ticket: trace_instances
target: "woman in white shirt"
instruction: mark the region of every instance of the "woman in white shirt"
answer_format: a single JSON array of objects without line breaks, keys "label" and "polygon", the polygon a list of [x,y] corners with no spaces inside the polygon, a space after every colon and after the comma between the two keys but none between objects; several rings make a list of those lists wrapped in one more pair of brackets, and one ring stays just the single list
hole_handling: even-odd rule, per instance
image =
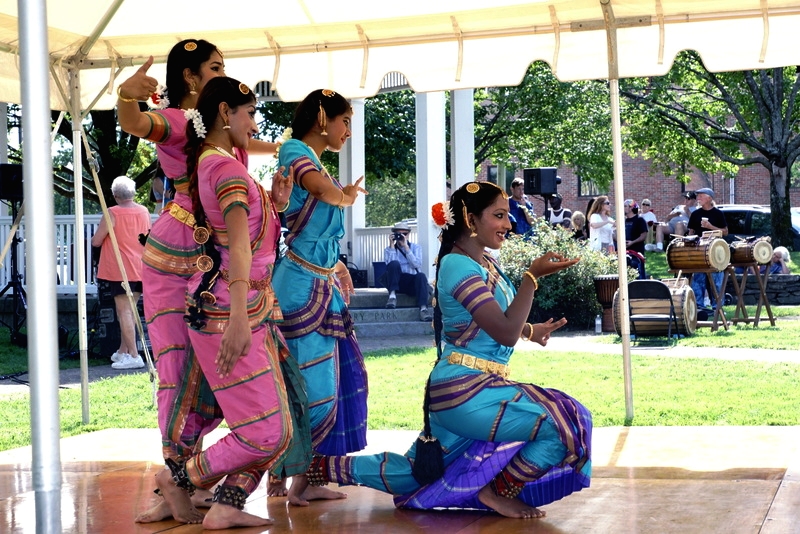
[{"label": "woman in white shirt", "polygon": [[597,197],[591,208],[589,218],[590,240],[590,246],[595,250],[600,250],[610,254],[614,252],[613,235],[615,228],[615,220],[610,216],[611,212],[611,204],[608,197],[604,195]]}]

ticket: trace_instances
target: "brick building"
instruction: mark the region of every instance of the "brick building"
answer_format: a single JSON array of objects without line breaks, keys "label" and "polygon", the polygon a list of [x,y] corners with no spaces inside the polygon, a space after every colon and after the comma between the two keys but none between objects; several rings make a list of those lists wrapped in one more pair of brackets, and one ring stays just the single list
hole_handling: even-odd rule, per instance
[{"label": "brick building", "polygon": [[[651,199],[653,212],[661,219],[679,202],[682,191],[692,191],[705,187],[710,187],[716,192],[716,204],[759,204],[770,205],[769,174],[762,165],[753,165],[741,168],[739,174],[733,180],[716,176],[711,176],[696,172],[691,182],[685,186],[674,179],[652,171],[649,161],[641,158],[634,159],[623,154],[624,191],[626,198],[632,198],[639,202],[645,198]],[[579,210],[585,212],[588,201],[595,196],[606,193],[614,203],[613,183],[607,190],[599,190],[590,182],[581,179],[570,167],[559,167],[558,174],[562,180],[557,190],[563,196],[563,206],[571,210]],[[511,170],[487,161],[481,164],[478,179],[489,180],[499,183],[504,180],[498,178],[498,172],[505,175],[506,190],[514,177],[522,177],[522,169]],[[800,188],[791,188],[791,206],[800,206]],[[532,197],[535,214],[542,215],[544,205],[541,197]]]}]

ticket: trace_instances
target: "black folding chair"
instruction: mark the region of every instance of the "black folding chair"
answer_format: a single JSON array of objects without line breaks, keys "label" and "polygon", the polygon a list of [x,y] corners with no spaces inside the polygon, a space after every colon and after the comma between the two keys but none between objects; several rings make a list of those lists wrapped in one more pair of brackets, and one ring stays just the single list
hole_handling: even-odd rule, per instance
[{"label": "black folding chair", "polygon": [[640,336],[636,327],[637,322],[664,322],[668,324],[667,334],[668,342],[672,341],[672,329],[674,324],[676,336],[678,332],[678,321],[670,289],[666,284],[657,280],[635,280],[628,283],[628,302],[631,330],[637,340]]}]

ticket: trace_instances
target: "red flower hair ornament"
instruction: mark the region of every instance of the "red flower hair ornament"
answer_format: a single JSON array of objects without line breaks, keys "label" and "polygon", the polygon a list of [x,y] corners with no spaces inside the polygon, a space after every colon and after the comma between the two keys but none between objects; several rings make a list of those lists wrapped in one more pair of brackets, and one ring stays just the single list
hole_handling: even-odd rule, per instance
[{"label": "red flower hair ornament", "polygon": [[443,202],[440,202],[432,206],[431,211],[432,217],[435,224],[440,230],[445,230],[446,228],[455,224],[454,214],[453,213],[448,200]]}]

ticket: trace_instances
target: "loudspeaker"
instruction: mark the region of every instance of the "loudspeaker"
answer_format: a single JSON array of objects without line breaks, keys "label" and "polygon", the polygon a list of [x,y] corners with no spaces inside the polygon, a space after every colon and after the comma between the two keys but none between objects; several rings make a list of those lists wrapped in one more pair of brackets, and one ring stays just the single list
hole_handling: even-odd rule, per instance
[{"label": "loudspeaker", "polygon": [[23,168],[21,164],[4,163],[0,165],[0,199],[10,201],[23,201]]},{"label": "loudspeaker", "polygon": [[530,195],[551,195],[557,193],[557,186],[558,182],[556,173],[557,169],[553,167],[539,168],[523,169],[524,193]]}]

